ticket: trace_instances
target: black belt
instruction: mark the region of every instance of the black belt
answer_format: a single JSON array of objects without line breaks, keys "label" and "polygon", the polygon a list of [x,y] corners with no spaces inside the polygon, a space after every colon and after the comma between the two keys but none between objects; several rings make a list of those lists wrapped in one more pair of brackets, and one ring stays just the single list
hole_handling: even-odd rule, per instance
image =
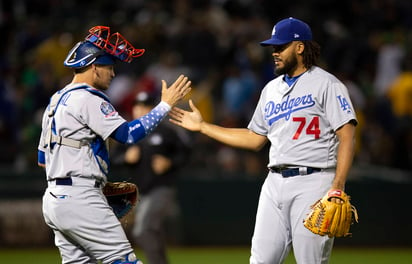
[{"label": "black belt", "polygon": [[269,168],[271,172],[279,173],[280,174],[284,177],[292,177],[300,175],[306,175],[311,174],[315,172],[319,172],[323,169],[318,168],[308,167],[292,168],[282,167],[278,167],[274,166]]},{"label": "black belt", "polygon": [[[59,178],[55,179],[56,186],[57,185],[61,185],[72,186],[73,184],[72,178],[68,177],[70,178]],[[99,188],[100,188],[100,187],[102,183],[101,181],[96,180],[95,183],[94,187]]]}]

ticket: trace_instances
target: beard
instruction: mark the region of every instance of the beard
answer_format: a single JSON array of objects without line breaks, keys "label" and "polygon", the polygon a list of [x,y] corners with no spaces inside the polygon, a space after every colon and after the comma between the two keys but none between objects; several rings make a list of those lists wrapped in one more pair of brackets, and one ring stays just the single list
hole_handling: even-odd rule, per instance
[{"label": "beard", "polygon": [[277,76],[285,74],[292,73],[297,67],[298,62],[297,59],[296,55],[293,55],[288,58],[289,59],[283,60],[284,67],[275,67],[275,73]]}]

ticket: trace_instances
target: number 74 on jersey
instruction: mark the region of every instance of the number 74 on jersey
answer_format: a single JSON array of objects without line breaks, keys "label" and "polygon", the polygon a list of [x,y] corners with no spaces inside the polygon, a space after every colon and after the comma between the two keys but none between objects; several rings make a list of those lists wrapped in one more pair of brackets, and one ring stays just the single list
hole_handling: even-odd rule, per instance
[{"label": "number 74 on jersey", "polygon": [[297,140],[300,136],[302,133],[306,133],[308,135],[314,135],[314,138],[317,139],[320,137],[320,133],[321,133],[319,126],[319,118],[320,117],[316,116],[309,121],[311,122],[307,122],[307,118],[303,117],[293,117],[292,120],[294,122],[298,122],[299,124],[295,133],[293,137],[293,140]]}]

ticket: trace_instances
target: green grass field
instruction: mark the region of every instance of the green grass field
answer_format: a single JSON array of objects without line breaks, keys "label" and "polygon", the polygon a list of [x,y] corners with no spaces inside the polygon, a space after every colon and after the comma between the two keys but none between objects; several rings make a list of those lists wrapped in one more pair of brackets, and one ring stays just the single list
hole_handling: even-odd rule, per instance
[{"label": "green grass field", "polygon": [[[224,247],[220,248],[197,248],[169,248],[169,255],[171,264],[247,264],[249,256],[249,248],[228,248]],[[406,249],[379,248],[373,249],[351,249],[335,248],[332,254],[330,264],[367,264],[371,263],[376,264],[408,264],[412,263],[412,248]],[[60,258],[57,249],[0,249],[0,262],[4,263],[25,264],[29,263],[36,264],[55,264],[60,263]],[[290,264],[295,263],[292,255],[290,255],[284,264]],[[146,260],[138,248],[136,252],[143,261]]]}]

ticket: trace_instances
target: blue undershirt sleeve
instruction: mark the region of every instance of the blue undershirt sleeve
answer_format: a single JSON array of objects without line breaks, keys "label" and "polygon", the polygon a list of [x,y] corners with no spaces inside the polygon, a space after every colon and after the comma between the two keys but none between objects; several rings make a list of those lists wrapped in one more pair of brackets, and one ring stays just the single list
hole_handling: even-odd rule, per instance
[{"label": "blue undershirt sleeve", "polygon": [[43,151],[39,150],[38,151],[38,164],[45,164],[45,153]]},{"label": "blue undershirt sleeve", "polygon": [[168,104],[164,102],[160,102],[157,106],[152,109],[149,113],[139,118],[129,122],[126,122],[119,126],[111,135],[111,137],[121,143],[126,144],[132,144],[137,142],[153,131],[157,126],[169,112],[171,108]]}]

